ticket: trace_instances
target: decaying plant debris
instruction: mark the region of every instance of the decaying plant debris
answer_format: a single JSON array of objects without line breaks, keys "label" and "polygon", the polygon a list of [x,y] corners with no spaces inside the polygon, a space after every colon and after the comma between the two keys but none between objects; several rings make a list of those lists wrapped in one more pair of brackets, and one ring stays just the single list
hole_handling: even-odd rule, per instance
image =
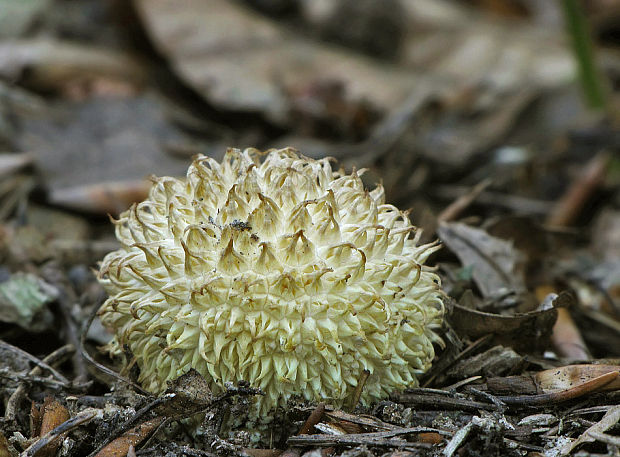
[{"label": "decaying plant debris", "polygon": [[[614,1],[583,2],[608,93],[606,110],[592,115],[580,99],[570,50],[565,42],[558,2],[445,0],[393,0],[383,12],[374,1],[187,1],[182,9],[174,0],[0,2],[0,456],[159,456],[344,457],[620,455],[620,137],[618,127],[618,4]],[[119,248],[108,220],[147,196],[150,175],[181,176],[198,153],[220,160],[228,147],[269,149],[293,146],[314,159],[330,156],[347,170],[366,168],[362,178],[368,189],[382,182],[388,201],[407,209],[423,244],[439,240],[443,246],[427,263],[436,265],[445,293],[446,321],[431,369],[419,378],[419,387],[398,391],[366,408],[361,406],[366,371],[356,381],[359,387],[339,409],[325,399],[314,404],[292,396],[268,428],[225,430],[221,424],[245,420],[252,397],[266,394],[248,383],[228,384],[216,393],[196,370],[175,378],[159,396],[145,391],[131,349],[122,347],[123,362],[111,360],[101,348],[111,341],[96,315],[107,296],[93,274],[104,255]],[[347,23],[359,25],[354,31],[339,26]]]}]

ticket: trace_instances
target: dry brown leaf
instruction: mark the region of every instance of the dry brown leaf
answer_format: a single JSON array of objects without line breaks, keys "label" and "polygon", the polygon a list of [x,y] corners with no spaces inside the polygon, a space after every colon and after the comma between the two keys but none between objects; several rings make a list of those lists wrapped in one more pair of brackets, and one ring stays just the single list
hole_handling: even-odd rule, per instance
[{"label": "dry brown leaf", "polygon": [[[52,430],[66,421],[70,419],[70,415],[67,409],[57,401],[50,397],[46,397],[39,411],[42,416],[39,437],[42,437]],[[54,455],[61,441],[60,439],[51,442],[37,454],[40,457],[50,457]]]},{"label": "dry brown leaf", "polygon": [[[572,318],[569,309],[565,308],[561,308],[557,310],[558,316],[553,328],[551,339],[553,346],[560,357],[566,358],[570,360],[589,360],[591,356],[577,326]],[[539,301],[544,302],[547,296],[554,293],[554,288],[548,285],[541,285],[536,288],[535,294]]]},{"label": "dry brown leaf", "polygon": [[582,361],[589,360],[591,356],[581,334],[568,309],[558,309],[558,317],[554,326],[551,339],[556,352],[561,357],[574,361]]},{"label": "dry brown leaf", "polygon": [[472,267],[472,276],[484,297],[496,297],[500,294],[510,291],[521,292],[525,290],[525,282],[524,269],[525,259],[522,253],[514,248],[513,244],[504,240],[490,236],[487,232],[482,229],[469,226],[463,223],[447,223],[443,222],[438,229],[438,233],[441,239],[460,260],[464,267]]},{"label": "dry brown leaf", "polygon": [[402,61],[405,65],[417,68],[429,68],[445,77],[451,77],[458,81],[465,81],[472,85],[482,82],[497,89],[509,89],[528,85],[553,87],[570,82],[574,74],[574,63],[561,28],[541,27],[525,22],[507,20],[476,13],[458,3],[434,0],[404,0],[403,3],[409,11],[411,24],[408,28],[410,34],[404,46]]},{"label": "dry brown leaf", "polygon": [[[166,144],[187,142],[189,138],[169,118],[173,105],[153,93],[146,93],[136,97],[112,98],[91,98],[79,103],[63,103],[53,104],[31,113],[20,113],[18,143],[21,149],[30,151],[35,158],[35,166],[42,174],[46,188],[50,190],[52,202],[78,210],[97,211],[103,214],[111,210],[125,209],[127,205],[126,195],[133,192],[132,187],[144,188],[144,184],[136,182],[154,174],[161,176],[184,175],[187,168],[187,158],[180,159],[170,156],[166,149]],[[111,208],[105,200],[114,200],[114,193],[125,196],[112,202]],[[115,186],[109,182],[124,183]],[[141,191],[134,198],[141,198]]]},{"label": "dry brown leaf", "polygon": [[15,451],[14,450],[10,445],[8,441],[2,432],[0,430],[0,457],[12,457],[13,455],[11,451],[11,450]]},{"label": "dry brown leaf", "polygon": [[[538,352],[547,348],[552,329],[557,317],[557,310],[554,308],[510,316],[494,314],[473,310],[454,303],[453,314],[448,318],[455,331],[460,335],[465,335],[474,339],[490,334],[494,334],[494,341],[500,344],[511,347],[518,351],[531,352]],[[566,294],[560,294],[554,301],[555,306],[559,306],[563,302],[568,299]]]},{"label": "dry brown leaf", "polygon": [[158,417],[148,420],[141,424],[129,430],[106,446],[99,452],[97,453],[95,457],[125,457],[128,453],[130,446],[135,446],[147,438],[165,419],[159,415]]},{"label": "dry brown leaf", "polygon": [[343,84],[352,99],[367,99],[371,105],[384,110],[396,105],[412,91],[426,90],[431,81],[422,81],[419,75],[314,42],[280,28],[273,22],[236,3],[225,0],[185,0],[181,8],[176,0],[133,0],[151,38],[162,54],[168,58],[178,75],[210,102],[229,110],[262,111],[273,121],[286,123],[289,106],[288,94],[301,92],[323,81],[337,81]]},{"label": "dry brown leaf", "polygon": [[[572,58],[563,46],[559,32],[494,21],[446,6],[438,11],[430,1],[427,8],[412,1],[407,2],[411,34],[406,43],[401,60],[403,67],[389,66],[305,39],[281,28],[274,22],[236,3],[223,0],[185,0],[181,9],[174,0],[133,0],[151,38],[162,53],[169,59],[178,75],[208,100],[227,109],[262,111],[274,120],[287,121],[283,116],[288,110],[286,95],[322,80],[342,81],[354,98],[364,97],[373,105],[383,109],[396,105],[410,90],[419,90],[421,78],[437,80],[439,75],[444,79],[442,86],[447,89],[455,88],[455,81],[465,81],[468,86],[484,83],[502,91],[530,85],[554,85],[569,81],[573,74]],[[419,72],[420,67],[431,73],[430,78]]]},{"label": "dry brown leaf", "polygon": [[145,79],[145,73],[143,68],[127,55],[111,50],[45,38],[24,40],[11,40],[0,43],[0,76],[10,80],[17,80],[28,70],[28,83],[41,89],[52,90],[62,90],[67,84],[72,82],[104,77],[110,80],[123,81],[136,86],[142,85]]},{"label": "dry brown leaf", "polygon": [[[540,388],[546,393],[571,388],[610,372],[620,371],[620,365],[579,364],[578,365],[570,365],[542,371],[535,374],[534,378]],[[620,378],[617,379],[602,387],[600,391],[611,391],[620,389]]]},{"label": "dry brown leaf", "polygon": [[43,414],[40,432],[41,437],[64,422],[69,419],[70,416],[68,410],[60,403],[50,397],[45,397],[44,404],[42,407]]}]

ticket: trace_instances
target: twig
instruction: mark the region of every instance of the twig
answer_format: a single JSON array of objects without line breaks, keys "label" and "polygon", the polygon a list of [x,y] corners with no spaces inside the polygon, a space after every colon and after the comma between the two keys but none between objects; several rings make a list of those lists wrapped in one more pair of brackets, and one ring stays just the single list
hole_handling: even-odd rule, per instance
[{"label": "twig", "polygon": [[[173,442],[167,442],[166,445],[166,450],[171,450],[173,451],[172,455],[175,455],[187,457],[217,457],[216,454],[209,452],[190,448],[186,445],[182,446]],[[148,454],[159,456],[164,454],[161,449],[156,452],[154,447],[150,449],[144,449],[136,452],[136,455],[140,456],[143,455],[150,455]]]},{"label": "twig", "polygon": [[299,434],[301,435],[310,433],[315,425],[321,420],[322,416],[325,411],[325,403],[319,403],[309,416],[308,418],[299,430]]},{"label": "twig", "polygon": [[451,436],[451,433],[439,429],[424,427],[413,427],[411,428],[400,428],[395,430],[387,431],[355,434],[335,435],[299,435],[290,437],[287,441],[287,444],[293,446],[326,446],[343,445],[358,446],[363,445],[381,447],[412,448],[418,449],[423,448],[429,449],[432,447],[429,443],[410,442],[397,439],[389,439],[401,435],[406,435],[416,433],[433,432],[441,434],[445,436]]},{"label": "twig", "polygon": [[335,410],[333,411],[328,411],[325,413],[330,419],[340,420],[363,426],[363,427],[375,429],[382,429],[386,431],[400,429],[401,427],[380,420],[374,416],[364,416],[352,414],[341,410]]},{"label": "twig", "polygon": [[404,394],[394,394],[392,397],[394,401],[410,405],[414,405],[418,407],[428,407],[441,410],[444,409],[477,411],[481,409],[486,410],[500,411],[502,409],[494,404],[478,402],[459,398],[452,398],[437,394],[423,395],[403,393]]},{"label": "twig", "polygon": [[0,221],[5,220],[10,215],[14,208],[18,206],[21,201],[27,198],[27,196],[35,187],[35,180],[31,177],[27,177],[22,175],[18,175],[8,180],[15,182],[14,187],[8,194],[8,195],[0,204]]},{"label": "twig", "polygon": [[449,390],[451,389],[440,389],[421,387],[416,388],[409,388],[405,390],[405,394],[409,394],[430,395],[435,394],[444,396],[448,397],[452,397],[455,393]]},{"label": "twig", "polygon": [[[149,446],[155,437],[156,437],[160,430],[167,426],[171,421],[173,419],[169,418],[158,417],[154,420],[161,419],[162,419],[152,432],[150,432],[150,435],[146,441],[144,442],[143,447],[145,447]],[[105,454],[103,454],[102,457],[105,457]],[[138,426],[134,427],[138,429]],[[104,450],[100,451],[103,452]],[[95,456],[98,457],[100,456]]]},{"label": "twig", "polygon": [[441,390],[450,391],[455,391],[459,388],[472,382],[482,379],[482,376],[478,375],[477,375],[459,381],[455,383],[445,387]]},{"label": "twig", "polygon": [[351,412],[354,410],[358,403],[364,388],[366,382],[370,374],[370,370],[364,369],[360,375],[359,379],[352,397],[350,408]]},{"label": "twig", "polygon": [[451,457],[466,438],[474,427],[474,423],[469,422],[455,433],[444,449],[442,453],[443,457]]},{"label": "twig", "polygon": [[[12,421],[15,419],[18,406],[25,393],[26,387],[25,383],[21,383],[10,397],[6,405],[5,418],[8,421]],[[75,348],[71,345],[65,345],[45,357],[42,361],[46,364],[51,364],[61,360],[68,355],[75,351]],[[34,376],[40,375],[43,370],[41,366],[39,364],[29,372],[29,375]]]},{"label": "twig", "polygon": [[606,413],[609,409],[613,408],[613,405],[603,405],[599,406],[596,406],[576,409],[567,413],[565,417],[569,418],[581,415],[599,413]]},{"label": "twig", "polygon": [[498,397],[486,392],[476,389],[471,386],[466,386],[466,390],[474,395],[487,400],[494,404],[499,408],[500,412],[504,412],[507,407],[507,405],[500,399]]},{"label": "twig", "polygon": [[393,148],[412,124],[415,117],[419,112],[421,106],[432,101],[432,96],[429,91],[415,91],[399,106],[392,112],[387,115],[379,124],[374,127],[368,139],[359,144],[344,148],[342,156],[344,163],[348,159],[355,162],[359,166],[371,165]]},{"label": "twig", "polygon": [[[482,191],[476,198],[476,204],[504,208],[520,213],[537,214],[545,215],[548,214],[555,202],[534,199],[492,191]],[[442,185],[436,188],[434,193],[437,197],[447,199],[453,199],[471,190],[465,186]]]},{"label": "twig", "polygon": [[560,455],[564,456],[572,453],[576,448],[582,444],[595,441],[595,439],[591,435],[592,432],[600,434],[604,434],[608,430],[616,425],[620,420],[620,405],[616,405],[607,411],[601,420],[595,423],[590,423],[589,428],[575,440],[567,442],[561,449]]},{"label": "twig", "polygon": [[88,382],[79,384],[71,383],[66,383],[52,379],[39,376],[16,372],[9,368],[0,368],[0,377],[7,379],[16,380],[26,383],[32,383],[41,384],[56,389],[63,389],[75,391],[86,390],[93,382]]},{"label": "twig", "polygon": [[10,344],[0,340],[0,347],[9,350],[18,354],[22,357],[26,358],[40,367],[49,371],[60,381],[67,384],[70,384],[70,381],[60,373],[52,367],[43,361],[32,355]]},{"label": "twig", "polygon": [[604,178],[612,156],[606,152],[601,152],[592,158],[585,166],[582,172],[570,185],[565,193],[556,204],[550,215],[547,219],[546,224],[552,226],[568,226],[575,220],[588,200],[596,189],[600,186]]},{"label": "twig", "polygon": [[438,215],[437,220],[439,222],[445,222],[454,220],[468,207],[472,204],[481,193],[492,184],[493,180],[489,178],[482,181],[475,186],[468,192],[462,195],[449,205]]},{"label": "twig", "polygon": [[271,449],[249,448],[243,448],[243,454],[247,454],[247,456],[252,457],[299,457],[300,453],[297,449],[291,448],[284,452],[279,449]]}]

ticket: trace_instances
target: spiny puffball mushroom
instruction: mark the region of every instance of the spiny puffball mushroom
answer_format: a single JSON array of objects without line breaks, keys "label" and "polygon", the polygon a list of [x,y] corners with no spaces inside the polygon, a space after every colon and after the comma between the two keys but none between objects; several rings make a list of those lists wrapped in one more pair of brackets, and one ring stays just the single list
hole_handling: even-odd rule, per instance
[{"label": "spiny puffball mushroom", "polygon": [[328,159],[312,160],[289,148],[267,152],[266,156],[255,149],[229,149],[221,163],[201,155],[190,165],[186,179],[156,178],[147,199],[122,213],[114,225],[122,247],[104,257],[98,277],[110,296],[99,312],[103,324],[116,334],[108,349],[120,354],[127,345],[140,369],[140,384],[155,394],[165,390],[167,382],[194,368],[203,375],[214,392],[222,392],[225,383],[245,380],[266,393],[256,399],[255,413],[267,417],[296,395],[311,402],[326,401],[340,407],[352,395],[360,379],[369,371],[360,399],[363,405],[386,397],[391,391],[417,385],[416,376],[427,371],[434,356],[433,342],[441,342],[435,331],[443,322],[443,305],[438,276],[423,264],[438,244],[418,245],[420,233],[410,224],[407,213],[385,203],[382,185],[367,192],[358,174],[333,171]]}]

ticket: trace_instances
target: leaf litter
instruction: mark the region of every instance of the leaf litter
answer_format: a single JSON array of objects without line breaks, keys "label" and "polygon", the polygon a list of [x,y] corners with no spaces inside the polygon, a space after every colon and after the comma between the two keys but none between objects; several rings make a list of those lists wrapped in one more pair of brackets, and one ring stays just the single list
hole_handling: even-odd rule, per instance
[{"label": "leaf litter", "polygon": [[[619,447],[620,281],[618,274],[618,124],[614,112],[590,117],[573,83],[573,61],[554,7],[533,2],[397,1],[388,15],[368,2],[189,1],[183,8],[169,0],[118,2],[48,0],[0,11],[0,50],[0,363],[0,455],[118,456],[147,455],[341,456],[486,455],[617,455]],[[418,387],[395,393],[367,410],[353,404],[346,410],[301,402],[291,405],[277,425],[286,431],[283,441],[256,442],[250,432],[220,433],[223,416],[241,414],[248,396],[261,394],[247,385],[228,386],[222,397],[214,397],[195,371],[179,377],[159,398],[145,393],[135,382],[137,366],[121,373],[97,348],[109,338],[94,315],[105,296],[91,271],[104,254],[118,247],[105,213],[115,214],[144,197],[148,175],[180,175],[196,152],[217,157],[226,146],[266,148],[291,144],[312,157],[333,156],[346,167],[369,168],[364,178],[369,187],[382,180],[390,202],[412,209],[411,216],[429,242],[438,236],[445,246],[434,258],[443,281],[449,314],[435,362]],[[598,19],[614,9],[603,1],[590,9],[598,50],[604,59],[618,47],[605,38],[615,26]],[[195,412],[205,415],[198,434],[191,432]],[[617,89],[618,72],[607,66],[605,75]],[[343,23],[359,24],[347,31]]]}]

